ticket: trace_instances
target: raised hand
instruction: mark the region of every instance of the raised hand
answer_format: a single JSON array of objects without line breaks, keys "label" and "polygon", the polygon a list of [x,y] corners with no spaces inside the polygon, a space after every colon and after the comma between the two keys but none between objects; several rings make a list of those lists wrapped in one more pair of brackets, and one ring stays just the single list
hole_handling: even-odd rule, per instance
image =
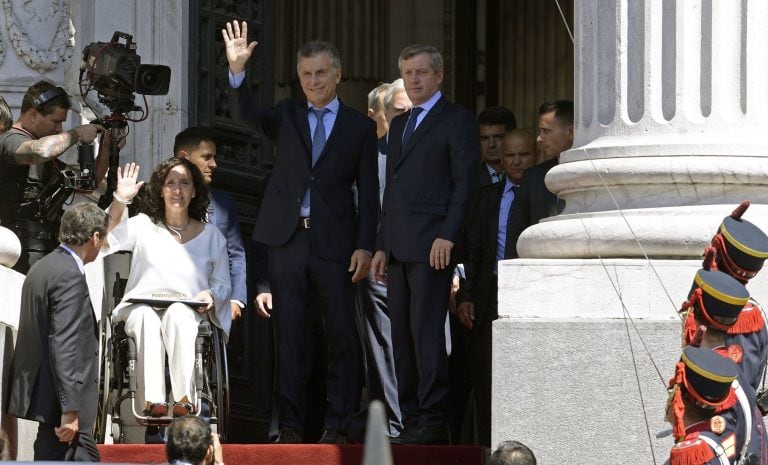
[{"label": "raised hand", "polygon": [[222,30],[222,36],[224,40],[227,59],[229,63],[230,71],[234,74],[240,73],[245,69],[245,65],[257,44],[256,40],[248,43],[247,38],[247,24],[244,20],[241,27],[236,21],[226,23],[226,28]]},{"label": "raised hand", "polygon": [[140,167],[134,163],[127,163],[122,171],[120,167],[117,167],[117,184],[115,194],[118,198],[124,202],[130,202],[138,193],[141,187],[145,183],[142,181],[137,181]]}]

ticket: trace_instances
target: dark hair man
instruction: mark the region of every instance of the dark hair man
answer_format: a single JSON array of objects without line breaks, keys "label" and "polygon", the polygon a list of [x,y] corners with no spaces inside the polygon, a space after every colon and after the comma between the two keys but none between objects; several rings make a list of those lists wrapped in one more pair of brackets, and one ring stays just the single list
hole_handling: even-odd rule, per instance
[{"label": "dark hair man", "polygon": [[[62,124],[66,119],[71,105],[69,97],[63,89],[45,81],[40,81],[29,88],[23,98],[20,117],[7,132],[0,134],[0,222],[18,235],[24,250],[14,269],[25,274],[30,265],[54,248],[58,220],[40,222],[34,215],[34,209],[19,210],[23,204],[34,205],[44,186],[58,174],[57,158],[76,143],[91,143],[104,128],[93,124],[82,125],[62,133]],[[95,169],[97,181],[105,175],[108,163],[109,136],[104,136]]]},{"label": "dark hair man", "polygon": [[109,219],[107,213],[90,203],[79,203],[63,214],[58,238],[61,242],[58,248],[41,259],[29,270],[22,289],[21,315],[16,348],[12,359],[10,396],[8,412],[17,417],[39,422],[37,437],[34,444],[34,460],[57,460],[98,461],[100,457],[92,436],[98,401],[98,365],[99,345],[96,322],[84,274],[84,265],[95,259],[105,237]]},{"label": "dark hair man", "polygon": [[480,142],[475,118],[468,110],[445,99],[439,89],[444,76],[443,57],[434,46],[417,44],[406,47],[401,53],[398,62],[407,94],[413,105],[410,111],[394,118],[391,123],[388,141],[387,180],[373,266],[376,279],[381,281],[388,272],[388,299],[400,405],[404,423],[403,433],[393,441],[409,444],[450,444],[448,425],[449,392],[448,360],[445,348],[444,324],[448,307],[449,288],[456,259],[451,255],[462,231],[465,217],[477,179]]},{"label": "dark hair man", "polygon": [[520,442],[514,441],[504,441],[498,445],[491,455],[490,465],[535,465],[537,464],[535,456],[529,448]]},{"label": "dark hair man", "polygon": [[478,122],[481,145],[480,151],[481,159],[481,165],[479,187],[503,181],[506,177],[501,157],[501,146],[504,135],[517,128],[515,115],[510,109],[500,106],[493,106],[485,109],[478,116]]},{"label": "dark hair man", "polygon": [[[231,196],[220,190],[211,188],[210,193],[210,202],[208,210],[208,220],[217,226],[227,240],[227,249],[229,260],[230,278],[232,285],[231,304],[232,320],[237,320],[241,315],[247,300],[246,271],[246,262],[245,251],[240,230],[236,206]],[[175,138],[174,149],[174,156],[181,158],[186,158],[200,170],[206,185],[211,186],[213,172],[216,168],[216,146],[211,129],[203,127],[191,127],[181,131]]]},{"label": "dark hair man", "polygon": [[574,136],[574,107],[573,102],[566,100],[560,100],[552,102],[546,102],[541,105],[538,111],[539,119],[539,133],[536,141],[540,143],[545,159],[558,158],[561,153],[571,148]]},{"label": "dark hair man", "polygon": [[505,249],[505,258],[518,258],[517,245],[519,237],[527,227],[539,223],[541,219],[559,214],[565,206],[558,196],[547,189],[545,182],[545,178],[550,169],[559,163],[559,157],[561,153],[571,148],[573,142],[574,128],[574,111],[573,102],[564,100],[543,103],[539,109],[539,133],[537,140],[545,157],[545,161],[525,171],[514,207],[511,213],[510,225],[507,232],[510,246]]},{"label": "dark hair man", "polygon": [[0,95],[0,133],[7,131],[13,123],[13,119],[11,111],[5,99]]},{"label": "dark hair man", "polygon": [[[269,246],[269,292],[261,289],[256,298],[258,315],[275,318],[277,373],[276,385],[281,443],[302,442],[306,403],[304,384],[307,374],[305,340],[310,334],[311,311],[319,311],[323,317],[328,345],[327,406],[321,443],[345,443],[351,417],[359,405],[360,347],[355,320],[354,284],[364,278],[369,271],[378,217],[378,186],[376,168],[376,125],[372,120],[341,103],[335,90],[341,79],[341,63],[337,49],[328,42],[313,41],[302,45],[297,52],[297,73],[306,101],[284,100],[271,107],[259,106],[243,83],[246,64],[257,42],[247,43],[247,23],[231,22],[222,30],[229,66],[229,94],[231,114],[277,145],[277,157],[255,223],[253,239]],[[358,200],[356,209],[352,188],[356,183]]]},{"label": "dark hair man", "polygon": [[166,457],[170,465],[223,465],[223,459],[222,448],[217,434],[211,432],[210,426],[202,419],[193,415],[187,415],[174,420],[167,431]]}]

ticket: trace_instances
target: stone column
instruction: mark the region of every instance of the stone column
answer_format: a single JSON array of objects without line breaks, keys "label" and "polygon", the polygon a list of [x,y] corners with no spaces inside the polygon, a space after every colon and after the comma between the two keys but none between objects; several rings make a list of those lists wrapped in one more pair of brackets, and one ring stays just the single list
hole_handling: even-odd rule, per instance
[{"label": "stone column", "polygon": [[[621,257],[697,257],[722,217],[741,201],[748,198],[755,204],[768,204],[768,48],[764,44],[768,27],[768,2],[705,0],[679,2],[655,0],[621,1],[576,2],[576,116],[576,135],[573,149],[562,155],[560,165],[552,169],[546,179],[547,187],[567,202],[563,215],[528,229],[517,244],[521,257],[558,258]],[[768,209],[756,205],[749,210],[749,219],[765,222]]]},{"label": "stone column", "polygon": [[[768,225],[768,48],[762,43],[768,35],[768,2],[757,0],[580,0],[575,2],[576,136],[574,146],[547,175],[547,186],[567,202],[565,212],[524,231],[517,248],[522,258],[499,263],[499,319],[493,323],[493,394],[492,443],[514,438],[530,446],[541,463],[611,464],[622,463],[664,463],[673,444],[671,436],[657,438],[655,434],[671,427],[664,420],[667,382],[680,355],[680,323],[677,310],[689,291],[703,249],[721,221],[743,198],[754,202],[744,217],[764,227]],[[750,283],[750,292],[760,301],[768,292],[765,278]]]}]

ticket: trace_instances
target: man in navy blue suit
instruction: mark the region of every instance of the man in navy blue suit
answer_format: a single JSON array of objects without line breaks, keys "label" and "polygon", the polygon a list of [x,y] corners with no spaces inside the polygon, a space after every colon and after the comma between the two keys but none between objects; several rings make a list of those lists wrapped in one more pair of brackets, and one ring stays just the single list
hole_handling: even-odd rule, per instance
[{"label": "man in navy blue suit", "polygon": [[439,90],[444,74],[442,56],[435,47],[419,44],[406,47],[400,55],[398,63],[412,109],[392,120],[388,139],[387,182],[382,208],[381,223],[372,265],[377,280],[388,274],[388,297],[399,400],[404,426],[402,433],[393,442],[409,444],[438,444],[450,442],[448,428],[449,390],[448,367],[444,330],[452,272],[456,264],[453,248],[461,234],[466,213],[478,178],[480,138],[474,115],[465,108],[447,101]]},{"label": "man in navy blue suit", "polygon": [[[240,317],[247,301],[246,270],[246,260],[245,251],[240,231],[236,206],[232,198],[227,193],[211,188],[211,201],[209,207],[209,221],[216,225],[227,240],[227,249],[229,261],[232,290],[230,299],[233,322]],[[186,158],[199,168],[207,185],[211,184],[213,172],[217,166],[215,159],[216,153],[216,146],[211,130],[203,127],[191,127],[182,131],[176,136],[174,146],[174,155],[180,158]]]},{"label": "man in navy blue suit", "polygon": [[[277,146],[277,157],[257,215],[253,238],[269,247],[268,262],[270,291],[257,295],[258,314],[274,320],[277,364],[276,387],[280,444],[302,442],[306,404],[307,356],[305,345],[315,310],[322,315],[327,342],[327,406],[321,443],[345,443],[352,414],[359,408],[361,347],[355,321],[354,284],[367,276],[375,240],[378,211],[378,190],[375,122],[341,103],[336,94],[336,87],[341,79],[341,63],[337,49],[328,42],[314,41],[301,45],[297,55],[297,75],[307,100],[284,100],[271,107],[259,106],[244,83],[246,63],[256,45],[247,41],[247,24],[232,22],[222,31],[229,65],[229,107],[232,115]],[[357,186],[358,203],[355,207],[353,186]]]}]

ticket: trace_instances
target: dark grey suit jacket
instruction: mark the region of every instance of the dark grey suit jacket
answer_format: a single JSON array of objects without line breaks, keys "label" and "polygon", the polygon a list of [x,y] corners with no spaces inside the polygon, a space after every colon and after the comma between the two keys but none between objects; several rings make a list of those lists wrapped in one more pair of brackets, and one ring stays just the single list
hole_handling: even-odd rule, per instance
[{"label": "dark grey suit jacket", "polygon": [[457,243],[460,239],[464,221],[478,178],[480,141],[478,128],[474,115],[465,108],[447,101],[443,96],[425,116],[404,147],[401,143],[403,134],[410,112],[394,118],[390,126],[389,139],[389,153],[387,157],[387,183],[383,201],[381,222],[376,249],[385,251],[389,258],[391,252],[399,260],[405,262],[427,262],[433,242],[437,237]]},{"label": "dark grey suit jacket", "polygon": [[527,169],[524,173],[517,196],[514,202],[512,211],[509,213],[512,217],[510,225],[505,253],[505,259],[518,258],[517,245],[519,237],[526,228],[539,222],[544,218],[557,215],[562,212],[566,203],[555,194],[548,190],[545,184],[545,177],[549,170],[558,164],[558,156]]},{"label": "dark grey suit jacket", "polygon": [[16,349],[12,360],[10,396],[8,413],[23,418],[51,425],[59,425],[62,412],[77,411],[80,432],[91,432],[97,412],[98,392],[98,331],[85,277],[80,271],[75,260],[66,250],[59,247],[32,266],[23,284],[20,321]]},{"label": "dark grey suit jacket", "polygon": [[[230,108],[231,114],[277,145],[277,158],[260,206],[254,229],[253,238],[271,247],[280,247],[290,239],[297,229],[302,198],[308,187],[311,193],[311,219],[310,238],[313,252],[328,260],[348,261],[355,249],[373,251],[379,207],[379,195],[377,169],[377,152],[375,122],[342,103],[324,149],[313,168],[311,158],[311,142],[306,101],[284,100],[271,107],[258,106],[244,84],[237,88],[229,88]],[[353,185],[357,185],[358,205],[354,204]]]}]

